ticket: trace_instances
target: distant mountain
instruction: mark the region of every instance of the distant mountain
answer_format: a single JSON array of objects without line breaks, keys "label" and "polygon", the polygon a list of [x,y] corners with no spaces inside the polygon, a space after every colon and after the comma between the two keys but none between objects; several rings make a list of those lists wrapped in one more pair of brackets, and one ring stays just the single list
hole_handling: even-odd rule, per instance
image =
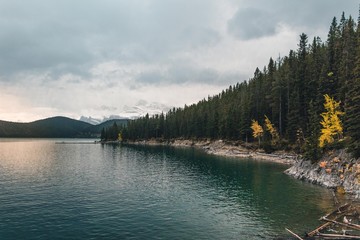
[{"label": "distant mountain", "polygon": [[0,121],[0,137],[42,137],[46,138],[49,137],[53,138],[72,137],[81,137],[83,134],[83,130],[91,126],[90,124],[72,119],[64,117],[54,117],[27,123],[19,123],[3,121]]},{"label": "distant mountain", "polygon": [[118,127],[123,126],[128,124],[129,119],[113,119],[104,122],[100,124],[91,126],[83,130],[84,134],[87,134],[92,136],[96,135],[95,136],[100,134],[102,129],[104,128],[105,129],[110,127],[113,126],[114,123],[116,123]]},{"label": "distant mountain", "polygon": [[101,123],[102,121],[101,119],[93,118],[90,116],[89,117],[81,116],[79,120],[80,121],[82,121],[93,125],[97,125]]},{"label": "distant mountain", "polygon": [[24,138],[28,137],[39,138],[63,138],[86,137],[96,137],[100,136],[101,131],[103,128],[107,128],[111,126],[116,122],[117,126],[126,125],[130,119],[136,119],[149,113],[150,116],[167,112],[171,108],[166,105],[154,102],[149,103],[145,100],[141,100],[132,107],[125,106],[120,114],[116,115],[111,115],[102,119],[82,116],[79,120],[72,119],[65,117],[58,116],[27,123],[23,123],[4,121],[0,121],[0,137],[19,137]]},{"label": "distant mountain", "polygon": [[4,121],[0,121],[0,137],[21,137],[28,138],[26,137],[41,138],[63,138],[86,137],[96,137],[100,135],[102,128],[106,127],[111,126],[116,122],[118,126],[126,124],[128,120],[110,120],[103,123],[97,125],[93,125],[85,122],[72,119],[64,117],[54,117],[27,123],[20,123]]},{"label": "distant mountain", "polygon": [[98,118],[94,118],[90,116],[89,117],[81,116],[79,120],[85,122],[89,123],[93,125],[97,125],[108,121],[111,120],[126,120],[129,118],[118,116],[120,115],[111,115],[108,117],[103,117],[102,119]]},{"label": "distant mountain", "polygon": [[161,114],[162,112],[166,113],[167,112],[172,108],[161,103],[153,102],[148,103],[148,102],[144,100],[139,100],[135,105],[130,107],[130,106],[125,105],[120,113],[116,115],[111,115],[107,117],[99,118],[94,118],[90,116],[86,117],[87,116],[81,116],[79,120],[85,122],[89,123],[93,125],[97,125],[107,121],[116,119],[117,120],[136,119],[147,114],[151,116],[155,115],[156,114]]},{"label": "distant mountain", "polygon": [[135,104],[136,105],[131,107],[124,105],[123,110],[120,114],[121,116],[132,119],[135,119],[145,115],[148,114],[151,116],[157,114],[161,114],[162,112],[166,113],[167,112],[172,108],[170,107],[160,103],[154,102],[148,103],[148,102],[144,100],[140,100]]}]

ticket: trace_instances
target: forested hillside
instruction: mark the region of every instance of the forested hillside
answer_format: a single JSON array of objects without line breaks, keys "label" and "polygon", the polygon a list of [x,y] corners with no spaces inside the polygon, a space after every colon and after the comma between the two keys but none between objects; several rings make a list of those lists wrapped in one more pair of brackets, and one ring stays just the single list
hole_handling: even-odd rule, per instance
[{"label": "forested hillside", "polygon": [[63,138],[86,137],[97,137],[101,135],[101,130],[105,128],[113,126],[114,122],[120,126],[126,125],[128,121],[127,119],[122,119],[110,120],[103,123],[97,125],[93,125],[85,122],[72,119],[65,117],[53,117],[28,123],[22,123],[3,121],[0,120],[0,137],[30,138]]},{"label": "forested hillside", "polygon": [[[326,41],[322,41],[318,36],[310,40],[306,34],[301,34],[297,49],[289,52],[288,56],[277,59],[270,58],[268,65],[261,69],[256,69],[252,78],[248,80],[234,85],[214,96],[210,96],[196,104],[182,108],[172,109],[167,113],[149,117],[149,115],[130,122],[127,128],[122,131],[123,138],[131,140],[140,139],[159,138],[168,139],[177,138],[196,139],[200,138],[251,141],[255,140],[251,127],[254,119],[264,128],[264,134],[260,135],[263,144],[270,144],[272,148],[292,148],[306,153],[311,158],[315,159],[323,146],[319,147],[319,138],[324,132],[324,125],[320,123],[327,120],[320,114],[327,110],[324,106],[326,93],[339,107],[340,117],[341,131],[329,134],[335,141],[328,141],[327,147],[331,147],[330,143],[349,147],[356,157],[360,157],[360,17],[357,22],[351,17],[346,17],[344,12],[339,21],[334,16]],[[265,115],[276,130],[279,138],[274,142],[274,136],[266,131]]]},{"label": "forested hillside", "polygon": [[0,121],[0,137],[21,137],[50,138],[77,137],[85,136],[84,130],[90,128],[92,125],[84,122],[64,117],[54,117],[27,123],[18,123],[14,122]]}]

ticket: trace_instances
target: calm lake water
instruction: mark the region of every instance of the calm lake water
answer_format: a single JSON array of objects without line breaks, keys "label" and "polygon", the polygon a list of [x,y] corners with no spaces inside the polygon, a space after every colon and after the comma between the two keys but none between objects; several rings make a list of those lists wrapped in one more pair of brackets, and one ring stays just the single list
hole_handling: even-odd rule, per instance
[{"label": "calm lake water", "polygon": [[90,144],[56,144],[62,141],[70,142],[75,140],[45,140],[2,139],[0,143],[0,239],[271,239],[277,236],[288,236],[284,229],[286,227],[301,234],[319,224],[317,218],[332,209],[332,196],[328,190],[292,179],[281,172],[287,167],[277,164],[261,161],[210,156],[191,148],[150,147]]}]

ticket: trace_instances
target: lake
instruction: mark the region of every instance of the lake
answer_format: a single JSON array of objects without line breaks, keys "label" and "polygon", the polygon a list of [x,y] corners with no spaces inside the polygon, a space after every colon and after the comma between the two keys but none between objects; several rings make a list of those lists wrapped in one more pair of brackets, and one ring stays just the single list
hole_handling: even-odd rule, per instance
[{"label": "lake", "polygon": [[264,161],[228,158],[208,155],[201,151],[190,148],[155,147],[90,144],[85,144],[86,140],[53,139],[1,139],[0,147],[0,239],[271,239],[278,236],[289,236],[284,229],[286,227],[300,234],[313,229],[319,224],[318,218],[333,208],[332,197],[330,190],[293,179],[283,173],[287,166]]}]

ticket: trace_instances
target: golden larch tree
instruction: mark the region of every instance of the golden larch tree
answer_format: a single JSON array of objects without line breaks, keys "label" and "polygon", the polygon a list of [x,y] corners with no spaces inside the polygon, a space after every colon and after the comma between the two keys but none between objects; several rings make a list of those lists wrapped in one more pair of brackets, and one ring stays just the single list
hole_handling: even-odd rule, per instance
[{"label": "golden larch tree", "polygon": [[327,94],[324,95],[325,100],[324,107],[326,111],[322,113],[321,112],[322,121],[319,123],[322,125],[321,134],[319,138],[319,146],[323,148],[326,144],[333,143],[334,141],[334,136],[338,136],[338,138],[342,137],[343,129],[342,123],[340,117],[340,116],[344,114],[344,112],[340,111],[340,101],[338,102],[336,101]]},{"label": "golden larch tree", "polygon": [[274,126],[266,115],[264,115],[265,117],[265,124],[266,130],[270,133],[272,138],[272,142],[275,143],[279,140],[279,136],[278,132]]},{"label": "golden larch tree", "polygon": [[258,138],[259,144],[260,147],[260,139],[263,135],[264,132],[262,127],[263,126],[259,125],[258,121],[254,120],[252,120],[251,128],[253,131],[253,136],[254,138]]}]

